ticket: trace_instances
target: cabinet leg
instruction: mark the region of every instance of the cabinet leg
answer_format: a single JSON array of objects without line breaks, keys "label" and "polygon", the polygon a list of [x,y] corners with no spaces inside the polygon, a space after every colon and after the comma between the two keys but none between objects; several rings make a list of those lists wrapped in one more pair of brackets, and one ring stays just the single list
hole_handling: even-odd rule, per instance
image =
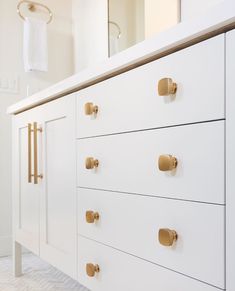
[{"label": "cabinet leg", "polygon": [[13,244],[13,268],[14,276],[17,277],[21,276],[22,274],[22,248],[20,244],[18,242],[14,241]]}]

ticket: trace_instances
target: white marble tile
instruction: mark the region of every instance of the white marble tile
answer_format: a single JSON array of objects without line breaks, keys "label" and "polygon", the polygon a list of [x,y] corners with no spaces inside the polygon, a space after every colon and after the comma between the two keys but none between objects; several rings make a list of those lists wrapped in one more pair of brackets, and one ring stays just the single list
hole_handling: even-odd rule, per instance
[{"label": "white marble tile", "polygon": [[23,259],[23,277],[15,278],[12,273],[12,258],[10,257],[0,258],[0,291],[87,291],[89,290],[82,286],[77,282],[43,261],[36,256],[29,254],[24,254]]}]

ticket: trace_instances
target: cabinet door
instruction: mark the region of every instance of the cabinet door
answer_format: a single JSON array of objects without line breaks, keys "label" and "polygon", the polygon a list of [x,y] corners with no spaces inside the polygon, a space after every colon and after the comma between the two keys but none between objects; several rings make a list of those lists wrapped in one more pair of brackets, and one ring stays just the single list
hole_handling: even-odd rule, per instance
[{"label": "cabinet door", "polygon": [[40,253],[41,257],[56,267],[72,277],[76,279],[76,181],[75,135],[75,95],[70,95],[41,106],[41,113],[43,116],[43,122],[42,126],[43,130],[42,136],[43,156],[43,179],[44,189],[41,197],[40,206]]},{"label": "cabinet door", "polygon": [[43,188],[42,181],[40,178],[35,183],[33,175],[35,170],[35,166],[37,167],[37,171],[40,172],[41,162],[41,158],[36,154],[42,151],[40,147],[41,132],[37,130],[38,124],[34,136],[33,126],[35,121],[40,121],[40,117],[39,110],[36,108],[13,117],[13,181],[12,185],[13,191],[13,226],[14,240],[18,242],[36,254],[39,254],[39,204],[40,194]]}]

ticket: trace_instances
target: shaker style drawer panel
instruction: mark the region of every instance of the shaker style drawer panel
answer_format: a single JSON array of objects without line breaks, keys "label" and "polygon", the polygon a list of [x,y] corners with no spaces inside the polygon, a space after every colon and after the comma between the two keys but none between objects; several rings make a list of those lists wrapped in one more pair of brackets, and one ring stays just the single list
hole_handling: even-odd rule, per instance
[{"label": "shaker style drawer panel", "polygon": [[136,195],[122,194],[114,192],[102,191],[87,189],[79,189],[78,194],[78,232],[84,236],[111,246],[131,254],[208,283],[223,288],[224,286],[224,206],[201,203],[188,202],[184,201]]},{"label": "shaker style drawer panel", "polygon": [[182,126],[139,132],[121,134],[110,136],[83,139],[77,140],[77,186],[84,187],[150,195],[163,197],[176,198],[188,200],[210,202],[224,204],[224,121],[213,122]]},{"label": "shaker style drawer panel", "polygon": [[128,291],[132,290],[139,291],[154,291],[158,290],[171,291],[218,291],[218,289],[190,278],[137,258],[108,247],[89,240],[79,236],[78,241],[78,274],[79,282],[86,286],[93,291],[102,291],[106,290],[119,291]]},{"label": "shaker style drawer panel", "polygon": [[[155,61],[114,77],[92,86],[78,92],[77,99],[78,116],[77,119],[77,137],[85,137],[150,128],[155,128],[164,126],[197,122],[224,118],[224,34],[205,41]],[[172,79],[172,83],[165,79],[165,78]],[[175,82],[177,86],[177,90],[174,86]],[[176,94],[172,93],[176,90]]]}]

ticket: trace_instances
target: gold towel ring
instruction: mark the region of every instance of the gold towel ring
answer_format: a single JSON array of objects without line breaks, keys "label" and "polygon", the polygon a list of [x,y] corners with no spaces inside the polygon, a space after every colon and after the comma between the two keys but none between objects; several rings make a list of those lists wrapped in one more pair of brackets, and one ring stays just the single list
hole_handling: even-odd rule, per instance
[{"label": "gold towel ring", "polygon": [[47,10],[47,11],[49,15],[49,20],[47,22],[48,25],[52,20],[53,18],[53,14],[52,12],[46,5],[39,3],[31,1],[25,0],[23,0],[19,2],[17,6],[17,12],[22,19],[25,20],[25,18],[22,14],[20,10],[21,5],[26,3],[27,5],[28,3],[28,9],[32,12],[34,12],[36,10],[36,6],[40,6],[46,10]]},{"label": "gold towel ring", "polygon": [[115,22],[113,21],[109,21],[109,24],[111,24],[115,26],[117,28],[118,32],[117,39],[120,39],[122,34],[120,26]]}]

